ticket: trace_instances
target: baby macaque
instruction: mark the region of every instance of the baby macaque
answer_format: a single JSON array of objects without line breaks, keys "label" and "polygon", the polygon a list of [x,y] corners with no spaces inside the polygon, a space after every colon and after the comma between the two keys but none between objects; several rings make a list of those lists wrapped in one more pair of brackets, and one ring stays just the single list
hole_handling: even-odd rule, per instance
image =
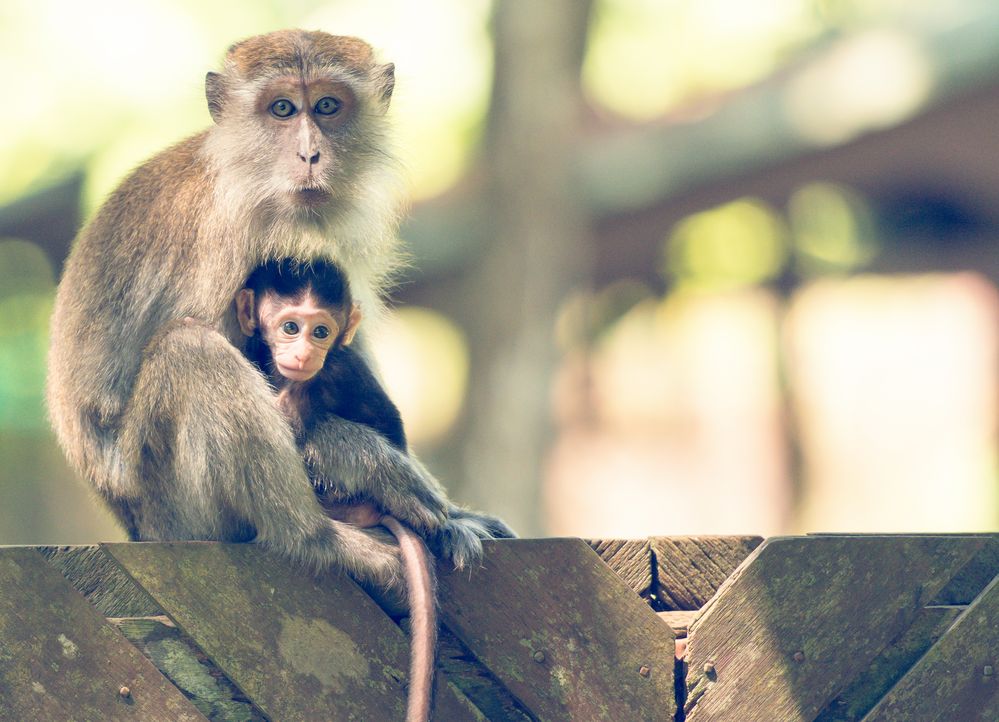
[{"label": "baby macaque", "polygon": [[[360,355],[349,347],[361,319],[361,311],[352,300],[347,280],[335,264],[322,260],[304,263],[288,259],[267,262],[252,273],[236,300],[238,322],[248,340],[244,353],[267,377],[277,392],[277,403],[294,430],[299,444],[303,444],[314,427],[332,415],[373,428],[401,450],[406,451],[406,440],[400,414]],[[436,638],[434,577],[426,546],[421,538],[390,515],[381,513],[376,499],[358,499],[338,488],[335,480],[313,480],[319,500],[330,517],[366,528],[382,524],[398,538],[407,583],[412,627],[411,668],[407,721],[429,719]]]}]

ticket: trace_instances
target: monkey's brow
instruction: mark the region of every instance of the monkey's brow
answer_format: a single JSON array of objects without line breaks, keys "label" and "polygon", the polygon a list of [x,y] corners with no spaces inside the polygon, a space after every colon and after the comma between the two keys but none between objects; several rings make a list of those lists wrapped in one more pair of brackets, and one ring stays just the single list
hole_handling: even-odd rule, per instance
[{"label": "monkey's brow", "polygon": [[303,79],[307,82],[323,80],[346,82],[354,85],[365,82],[367,74],[358,69],[340,66],[330,61],[330,63],[319,65],[312,63],[308,64],[304,68],[292,63],[281,64],[267,69],[256,76],[255,82],[268,82],[275,79],[288,78],[298,81]]}]

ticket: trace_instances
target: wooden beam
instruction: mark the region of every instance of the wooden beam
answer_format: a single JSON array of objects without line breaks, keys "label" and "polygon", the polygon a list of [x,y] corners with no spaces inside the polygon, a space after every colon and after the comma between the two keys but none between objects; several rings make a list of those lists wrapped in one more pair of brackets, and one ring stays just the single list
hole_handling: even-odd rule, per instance
[{"label": "wooden beam", "polygon": [[691,627],[688,640],[687,721],[735,719],[745,722],[810,721],[892,641],[911,625],[919,612],[987,540],[977,536],[921,536],[823,536],[770,539],[757,549],[722,587]]},{"label": "wooden beam", "polygon": [[999,603],[999,577],[996,577],[950,629],[891,690],[865,718],[863,722],[903,722],[916,719],[921,722],[990,721],[999,719]]},{"label": "wooden beam", "polygon": [[106,617],[152,617],[163,613],[154,600],[125,573],[123,569],[97,545],[85,546],[51,546],[38,548],[44,557],[65,576],[76,589],[82,594]]},{"label": "wooden beam", "polygon": [[108,620],[166,676],[210,720],[239,720],[243,722],[267,722],[265,716],[207,657],[188,636],[165,616],[133,618],[112,618]]},{"label": "wooden beam", "polygon": [[863,717],[919,659],[953,624],[964,608],[947,606],[934,606],[921,609],[910,627],[878,654],[869,667],[859,675],[849,686],[836,696],[817,717],[817,722],[855,722]]},{"label": "wooden beam", "polygon": [[[251,698],[270,719],[403,719],[405,706],[405,680],[408,668],[408,637],[348,576],[333,572],[317,576],[253,545],[188,542],[108,544],[105,548],[233,682]],[[482,716],[439,675],[435,697],[435,716],[449,720],[479,720]]]},{"label": "wooden beam", "polygon": [[588,539],[587,543],[609,567],[639,595],[645,595],[651,593],[653,578],[651,545],[648,539],[623,540],[619,539]]},{"label": "wooden beam", "polygon": [[675,537],[652,537],[650,541],[656,573],[656,609],[662,611],[693,611],[701,608],[747,556],[763,542],[762,536],[679,536]]},{"label": "wooden beam", "polygon": [[204,716],[83,598],[33,547],[0,548],[0,718],[12,720],[105,720],[136,719],[167,722],[204,720]]},{"label": "wooden beam", "polygon": [[469,573],[442,573],[440,580],[442,613],[448,626],[538,720],[604,720],[671,719],[675,711],[674,690],[675,645],[672,631],[581,539],[514,540],[486,541],[483,566]]}]

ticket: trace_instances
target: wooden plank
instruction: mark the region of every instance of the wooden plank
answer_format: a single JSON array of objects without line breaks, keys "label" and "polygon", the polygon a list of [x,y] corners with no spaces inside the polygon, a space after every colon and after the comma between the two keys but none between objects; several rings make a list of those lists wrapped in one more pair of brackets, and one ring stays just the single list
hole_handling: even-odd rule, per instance
[{"label": "wooden plank", "polygon": [[206,656],[184,633],[165,616],[135,618],[113,618],[108,620],[134,645],[179,689],[183,692],[202,713],[211,720],[228,720],[244,722],[266,722],[264,715]]},{"label": "wooden plank", "polygon": [[491,722],[531,722],[531,717],[523,706],[451,631],[443,625],[440,630],[437,656],[439,669],[445,673],[447,677],[482,713]]},{"label": "wooden plank", "polygon": [[958,619],[951,628],[895,686],[865,718],[863,722],[901,722],[911,720],[923,722],[995,722],[999,717],[999,589],[998,576]]},{"label": "wooden plank", "polygon": [[203,715],[85,600],[33,547],[0,548],[0,718],[12,720],[204,720]]},{"label": "wooden plank", "polygon": [[650,541],[656,573],[656,611],[694,611],[703,606],[746,557],[763,542],[762,536],[688,536],[684,537],[653,537]]},{"label": "wooden plank", "polygon": [[83,595],[106,617],[143,617],[161,615],[162,611],[152,598],[139,586],[97,545],[87,546],[60,546],[38,547],[40,551],[73,585]]},{"label": "wooden plank", "polygon": [[999,573],[999,535],[991,534],[986,537],[987,541],[983,547],[954,577],[937,596],[933,603],[937,605],[969,605]]},{"label": "wooden plank", "polygon": [[648,539],[627,540],[613,539],[591,539],[586,542],[609,567],[631,587],[639,595],[651,595],[653,582],[653,568],[651,544]]},{"label": "wooden plank", "polygon": [[674,712],[674,640],[672,632],[651,610],[581,539],[517,540],[486,541],[483,566],[468,573],[444,573],[440,578],[442,612],[447,625],[538,720],[586,720],[671,719]]},{"label": "wooden plank", "polygon": [[[858,722],[885,694],[951,626],[965,608],[949,606],[924,607],[919,611],[912,625],[880,652],[868,668],[831,702],[816,718],[816,722]],[[845,632],[852,635],[855,630],[849,629]]]},{"label": "wooden plank", "polygon": [[[271,719],[403,719],[405,705],[405,679],[408,668],[408,638],[351,579],[335,571],[317,577],[254,545],[189,542],[109,544],[105,548],[214,662]],[[439,719],[457,720],[481,719],[480,713],[439,675],[435,695],[435,713]]]},{"label": "wooden plank", "polygon": [[699,612],[693,611],[668,611],[666,612],[657,612],[657,616],[669,625],[677,638],[684,638],[688,636],[689,628]]},{"label": "wooden plank", "polygon": [[687,721],[734,719],[747,722],[811,720],[894,639],[910,626],[917,613],[984,544],[983,538],[944,536],[834,536],[826,537],[772,538],[759,547],[720,589],[691,627],[688,642]]}]

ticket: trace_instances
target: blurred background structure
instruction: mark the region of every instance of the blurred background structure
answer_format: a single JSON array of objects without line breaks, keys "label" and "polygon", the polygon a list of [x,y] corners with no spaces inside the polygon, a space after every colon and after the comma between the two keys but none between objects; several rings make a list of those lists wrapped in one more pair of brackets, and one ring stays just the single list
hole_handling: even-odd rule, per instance
[{"label": "blurred background structure", "polygon": [[0,129],[0,543],[68,543],[122,538],[67,466],[49,431],[42,404],[49,319],[55,285],[75,231],[126,172],[154,152],[209,124],[201,82],[233,40],[290,25],[364,37],[398,66],[393,115],[414,198],[411,217],[402,230],[415,264],[393,296],[397,312],[375,339],[381,368],[419,453],[459,500],[503,515],[524,535],[637,536],[656,534],[994,530],[999,522],[997,455],[999,312],[999,6],[990,0],[588,0],[426,0],[217,0],[93,0],[6,0],[0,13],[0,44],[9,102]]}]

